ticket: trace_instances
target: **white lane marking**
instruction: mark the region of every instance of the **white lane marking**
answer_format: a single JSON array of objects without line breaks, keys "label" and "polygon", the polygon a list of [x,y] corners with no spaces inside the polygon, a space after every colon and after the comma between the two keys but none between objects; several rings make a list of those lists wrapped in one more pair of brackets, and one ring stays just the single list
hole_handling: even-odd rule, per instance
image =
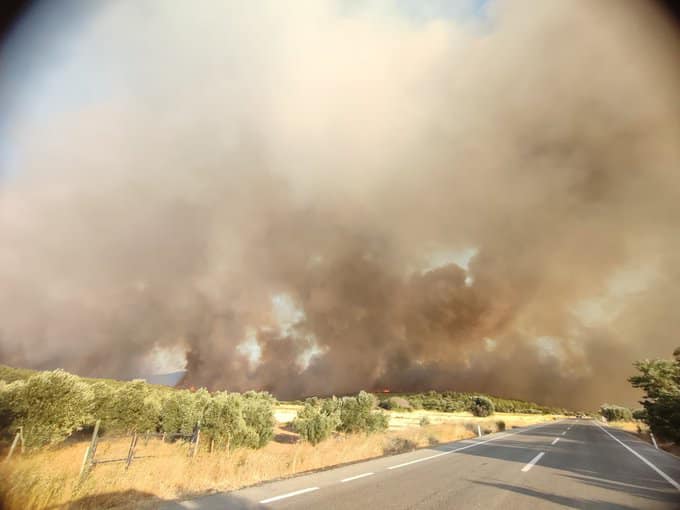
[{"label": "white lane marking", "polygon": [[311,487],[273,497],[269,498],[259,501],[260,504],[264,504],[280,500],[298,495],[319,490],[319,487]]},{"label": "white lane marking", "polygon": [[550,422],[514,432],[494,437],[484,441],[479,442],[475,442],[466,446],[426,457],[388,467],[388,470],[396,469],[421,462],[432,459],[477,446],[499,439],[505,438],[517,434],[556,423],[557,422]]},{"label": "white lane marking", "polygon": [[374,475],[374,472],[368,472],[362,474],[346,478],[341,480],[340,482],[343,483],[351,481],[369,476]]},{"label": "white lane marking", "polygon": [[617,438],[597,423],[593,422],[599,428],[617,442],[632,453],[651,468],[665,480],[676,489],[680,492],[680,484],[674,480],[644,457],[624,443]]},{"label": "white lane marking", "polygon": [[566,431],[563,431],[561,434],[563,437],[566,433]]},{"label": "white lane marking", "polygon": [[530,462],[523,467],[521,471],[523,472],[527,472],[543,457],[544,453],[545,452],[541,452],[535,456]]},{"label": "white lane marking", "polygon": [[555,438],[551,444],[551,445],[555,445],[560,439],[559,437],[557,438]]}]

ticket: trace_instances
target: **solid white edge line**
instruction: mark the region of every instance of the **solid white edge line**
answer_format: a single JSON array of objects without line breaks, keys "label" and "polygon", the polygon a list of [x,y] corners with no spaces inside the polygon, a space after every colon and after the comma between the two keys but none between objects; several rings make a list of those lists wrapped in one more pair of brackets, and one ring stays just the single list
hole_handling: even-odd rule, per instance
[{"label": "solid white edge line", "polygon": [[350,477],[340,480],[341,483],[344,483],[358,479],[373,475],[376,474],[373,472],[369,472],[365,473]]},{"label": "solid white edge line", "polygon": [[680,484],[674,480],[669,476],[637,452],[621,441],[612,434],[597,423],[593,422],[600,429],[632,453],[651,468],[659,475],[677,490],[680,491]]},{"label": "solid white edge line", "polygon": [[555,438],[551,444],[551,445],[555,445],[560,439],[559,437],[557,438]]},{"label": "solid white edge line", "polygon": [[453,450],[449,450],[441,453],[392,466],[386,468],[389,470],[396,469],[421,462],[439,457],[477,446],[499,439],[505,438],[517,434],[557,423],[560,421],[545,423],[514,432],[494,437],[484,441],[478,442],[459,448]]},{"label": "solid white edge line", "polygon": [[264,504],[280,500],[298,495],[314,491],[319,490],[319,487],[311,487],[273,497],[269,498],[259,501],[260,504]]},{"label": "solid white edge line", "polygon": [[541,452],[538,454],[528,463],[520,470],[523,472],[527,472],[544,456],[544,452]]}]

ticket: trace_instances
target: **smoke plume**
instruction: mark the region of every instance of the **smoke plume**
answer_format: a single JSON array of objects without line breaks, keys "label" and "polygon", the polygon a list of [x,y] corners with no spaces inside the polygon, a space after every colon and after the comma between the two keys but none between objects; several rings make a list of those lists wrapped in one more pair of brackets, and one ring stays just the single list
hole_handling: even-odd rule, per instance
[{"label": "smoke plume", "polygon": [[[6,63],[23,55],[38,68],[24,80],[3,79],[4,150],[13,149],[0,176],[0,362],[17,366],[66,369],[82,375],[128,377],[147,372],[155,352],[186,352],[186,384],[231,390],[266,389],[283,398],[371,389],[480,391],[572,407],[593,407],[610,400],[631,405],[637,397],[626,381],[633,359],[669,355],[678,343],[680,286],[680,44],[673,26],[648,4],[576,1],[495,1],[476,11],[461,5],[441,17],[404,11],[400,2],[201,2],[201,6],[161,1],[101,3],[75,24],[26,22],[21,37],[3,47]],[[50,29],[54,47],[45,59],[31,58],[19,42]]]}]

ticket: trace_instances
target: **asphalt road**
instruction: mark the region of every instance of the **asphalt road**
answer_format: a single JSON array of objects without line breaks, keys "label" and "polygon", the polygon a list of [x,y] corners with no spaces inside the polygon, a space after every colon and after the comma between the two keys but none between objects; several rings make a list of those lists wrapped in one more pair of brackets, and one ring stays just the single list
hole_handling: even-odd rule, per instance
[{"label": "asphalt road", "polygon": [[186,501],[169,503],[163,507],[169,510],[190,509],[358,509],[518,509],[587,508],[627,510],[654,509],[680,509],[680,459],[647,444],[624,432],[604,427],[590,421],[567,420],[534,427],[516,429],[471,440],[460,441],[389,457],[385,457],[288,479],[266,483],[231,493],[217,494]]}]

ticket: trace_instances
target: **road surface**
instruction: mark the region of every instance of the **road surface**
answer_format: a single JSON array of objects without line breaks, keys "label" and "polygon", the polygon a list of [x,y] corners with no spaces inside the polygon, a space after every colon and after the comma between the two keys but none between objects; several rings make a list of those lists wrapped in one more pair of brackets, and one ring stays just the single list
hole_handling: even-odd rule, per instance
[{"label": "road surface", "polygon": [[601,426],[593,421],[566,420],[442,445],[263,484],[238,491],[165,504],[166,510],[261,509],[372,509],[519,509],[588,508],[625,510],[656,509],[680,509],[680,459],[643,442],[624,432]]}]

